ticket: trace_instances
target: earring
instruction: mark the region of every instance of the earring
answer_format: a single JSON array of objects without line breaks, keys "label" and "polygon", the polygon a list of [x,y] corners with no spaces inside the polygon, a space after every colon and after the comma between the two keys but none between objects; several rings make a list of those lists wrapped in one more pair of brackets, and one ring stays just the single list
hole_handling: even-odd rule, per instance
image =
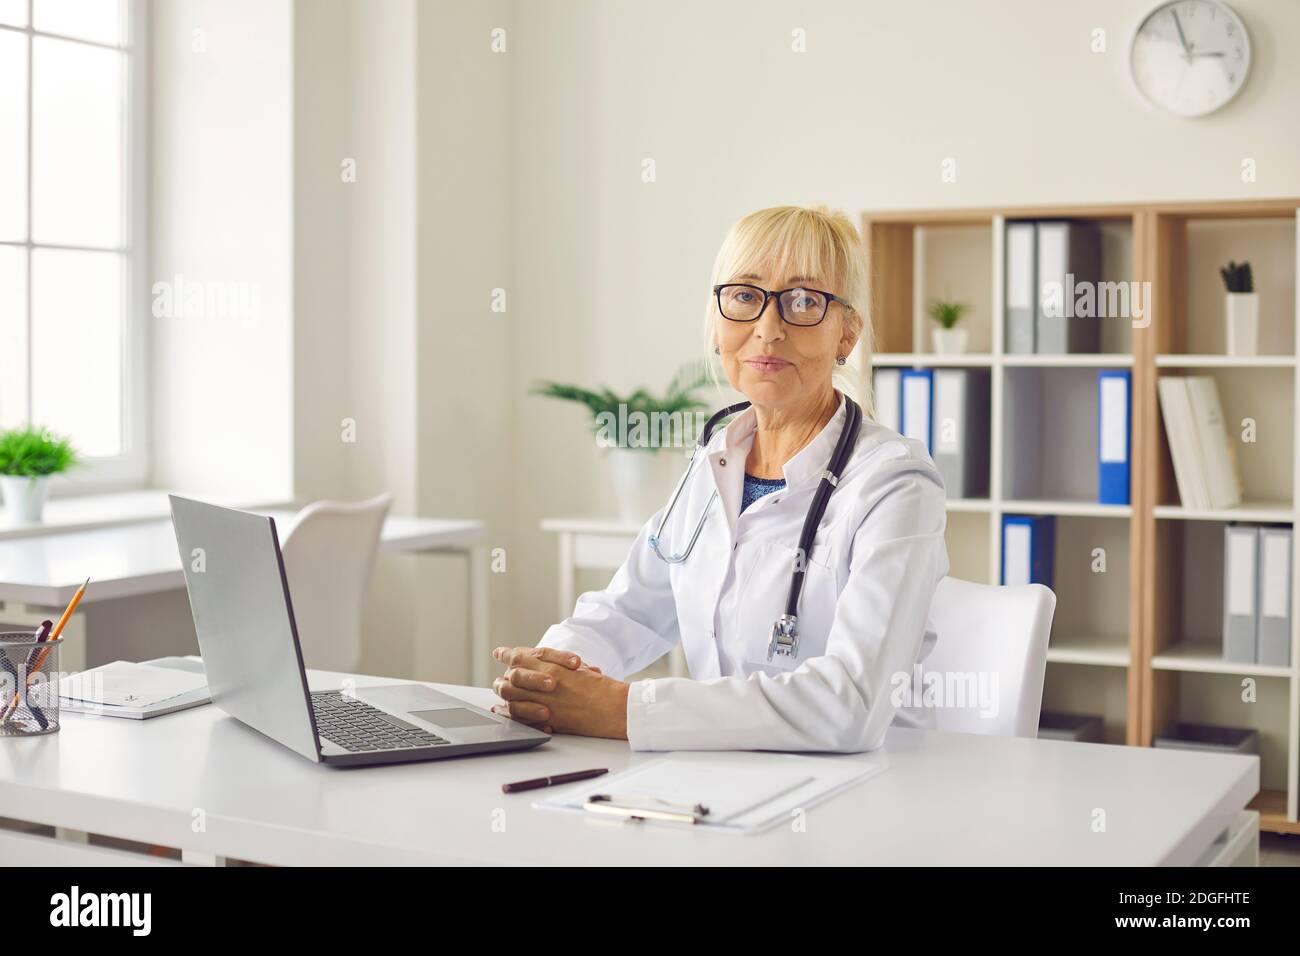
[{"label": "earring", "polygon": [[713,347],[713,354],[720,355],[720,346],[715,344]]},{"label": "earring", "polygon": [[838,356],[836,360],[836,364],[843,367],[846,363],[846,356]]}]

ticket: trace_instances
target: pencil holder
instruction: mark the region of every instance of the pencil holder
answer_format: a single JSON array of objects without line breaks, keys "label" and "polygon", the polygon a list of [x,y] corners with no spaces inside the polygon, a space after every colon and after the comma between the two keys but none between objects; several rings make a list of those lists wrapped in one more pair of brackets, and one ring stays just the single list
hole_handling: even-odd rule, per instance
[{"label": "pencil holder", "polygon": [[62,638],[37,643],[31,631],[19,632],[0,632],[0,737],[22,737],[53,733],[59,729],[59,652]]}]

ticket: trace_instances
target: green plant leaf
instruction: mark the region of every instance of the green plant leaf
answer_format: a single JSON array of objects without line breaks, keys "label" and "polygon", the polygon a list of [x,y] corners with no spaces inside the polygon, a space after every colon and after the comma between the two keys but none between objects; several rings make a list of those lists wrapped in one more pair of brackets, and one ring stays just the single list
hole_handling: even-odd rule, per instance
[{"label": "green plant leaf", "polygon": [[969,304],[943,299],[934,299],[928,307],[928,315],[946,329],[953,329],[970,308]]},{"label": "green plant leaf", "polygon": [[30,426],[0,432],[0,473],[7,476],[40,477],[64,472],[78,463],[78,455],[68,439],[55,435],[46,428]]},{"label": "green plant leaf", "polygon": [[690,412],[706,408],[706,404],[696,393],[711,382],[706,360],[687,363],[676,371],[662,397],[653,394],[645,388],[639,388],[627,395],[621,395],[602,385],[595,390],[549,381],[538,382],[531,389],[531,393],[557,399],[576,402],[585,406],[592,415],[593,423],[598,424],[600,415],[607,412],[617,417],[621,406],[626,407],[627,413],[640,412],[648,416]]}]

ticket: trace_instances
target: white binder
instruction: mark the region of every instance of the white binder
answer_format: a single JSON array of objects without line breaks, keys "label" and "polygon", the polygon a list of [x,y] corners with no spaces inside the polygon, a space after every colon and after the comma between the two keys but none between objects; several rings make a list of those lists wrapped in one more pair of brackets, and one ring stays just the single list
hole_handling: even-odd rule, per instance
[{"label": "white binder", "polygon": [[894,368],[875,368],[873,374],[874,420],[880,424],[896,432],[901,432],[900,404],[901,400],[901,385],[899,369]]},{"label": "white binder", "polygon": [[1285,527],[1260,527],[1259,532],[1259,596],[1257,622],[1256,662],[1260,664],[1290,666],[1291,635],[1292,529]]},{"label": "white binder", "polygon": [[1037,313],[1036,274],[1036,225],[1033,221],[1007,223],[1005,239],[1005,311],[1004,328],[1007,353],[1023,354],[1036,352],[1036,319]]},{"label": "white binder", "polygon": [[1233,662],[1256,663],[1256,637],[1258,529],[1254,526],[1229,524],[1224,528],[1224,589],[1223,660]]},{"label": "white binder", "polygon": [[1198,459],[1199,455],[1185,379],[1177,376],[1163,376],[1158,381],[1158,396],[1168,444],[1173,463],[1180,504],[1187,509],[1203,509],[1207,506]]},{"label": "white binder", "polygon": [[1096,226],[1088,222],[1058,221],[1039,221],[1037,225],[1037,263],[1035,281],[1039,299],[1036,315],[1035,352],[1047,354],[1082,353],[1098,352],[1100,345],[1100,321],[1096,316],[1074,314],[1074,289],[1100,280],[1101,236]]},{"label": "white binder", "polygon": [[1241,486],[1233,447],[1230,442],[1216,380],[1209,375],[1196,375],[1185,378],[1188,397],[1197,438],[1197,443],[1208,508],[1215,509],[1232,508],[1241,504]]}]

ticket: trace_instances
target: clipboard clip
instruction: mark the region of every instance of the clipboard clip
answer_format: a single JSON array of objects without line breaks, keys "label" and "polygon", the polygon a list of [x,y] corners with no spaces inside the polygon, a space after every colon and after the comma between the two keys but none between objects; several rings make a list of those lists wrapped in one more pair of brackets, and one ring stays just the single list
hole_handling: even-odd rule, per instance
[{"label": "clipboard clip", "polygon": [[621,817],[631,821],[643,822],[649,820],[690,824],[700,824],[710,811],[702,804],[677,804],[652,796],[615,797],[609,794],[593,794],[584,802],[584,809],[589,812]]}]

